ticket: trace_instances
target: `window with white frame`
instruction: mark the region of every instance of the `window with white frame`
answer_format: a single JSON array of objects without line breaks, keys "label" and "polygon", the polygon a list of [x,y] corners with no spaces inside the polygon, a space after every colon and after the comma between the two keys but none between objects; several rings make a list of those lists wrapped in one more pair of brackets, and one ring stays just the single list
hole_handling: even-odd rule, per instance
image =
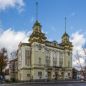
[{"label": "window with white frame", "polygon": [[50,57],[48,56],[46,56],[46,66],[50,66]]},{"label": "window with white frame", "polygon": [[56,66],[57,62],[57,58],[55,57],[53,57],[53,66]]},{"label": "window with white frame", "polygon": [[64,54],[60,53],[59,62],[59,66],[62,67],[63,65],[63,55]]},{"label": "window with white frame", "polygon": [[38,72],[38,76],[40,80],[42,77],[42,72]]},{"label": "window with white frame", "polygon": [[46,49],[46,66],[50,66],[50,53],[49,49]]},{"label": "window with white frame", "polygon": [[21,50],[19,50],[18,55],[18,65],[20,68],[22,61],[22,55]]},{"label": "window with white frame", "polygon": [[30,65],[30,50],[25,50],[25,63],[26,65]]},{"label": "window with white frame", "polygon": [[68,59],[68,67],[70,67],[70,61]]}]

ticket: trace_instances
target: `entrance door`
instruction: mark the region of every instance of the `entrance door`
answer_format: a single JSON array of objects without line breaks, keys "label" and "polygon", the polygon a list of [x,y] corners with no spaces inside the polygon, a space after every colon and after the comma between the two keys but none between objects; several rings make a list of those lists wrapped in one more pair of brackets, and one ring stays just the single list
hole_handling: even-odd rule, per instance
[{"label": "entrance door", "polygon": [[59,73],[55,72],[55,80],[59,79],[58,78],[58,74]]},{"label": "entrance door", "polygon": [[48,79],[51,80],[51,72],[48,72]]}]

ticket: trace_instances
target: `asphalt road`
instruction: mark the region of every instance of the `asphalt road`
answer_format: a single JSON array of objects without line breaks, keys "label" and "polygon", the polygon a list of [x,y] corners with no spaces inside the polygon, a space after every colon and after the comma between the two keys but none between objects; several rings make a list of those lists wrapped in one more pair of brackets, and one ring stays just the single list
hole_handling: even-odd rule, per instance
[{"label": "asphalt road", "polygon": [[36,82],[38,83],[32,82],[34,83],[19,83],[7,84],[0,84],[0,86],[86,86],[86,82],[52,82],[54,83],[50,82],[46,83],[42,82]]}]

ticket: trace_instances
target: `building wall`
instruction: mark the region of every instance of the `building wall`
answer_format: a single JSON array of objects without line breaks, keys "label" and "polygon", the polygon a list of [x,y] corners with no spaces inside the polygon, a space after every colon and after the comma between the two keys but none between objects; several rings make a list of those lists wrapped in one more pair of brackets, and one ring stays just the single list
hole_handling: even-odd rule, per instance
[{"label": "building wall", "polygon": [[[72,54],[71,52],[73,51],[66,49],[64,50],[51,47],[45,46],[44,44],[40,44],[36,42],[35,42],[30,46],[32,47],[28,46],[25,46],[25,45],[21,47],[20,48],[18,52],[18,80],[24,80],[22,81],[26,80],[25,81],[32,79],[46,79],[51,78],[49,79],[54,79],[56,75],[55,76],[55,72],[57,72],[59,77],[57,78],[60,79],[70,79],[68,78],[72,77]],[[25,61],[26,61],[25,49],[26,50],[27,50],[31,52],[28,58],[31,58],[27,61],[31,63],[28,66]],[[57,67],[59,68],[59,66],[61,70],[59,70],[55,71],[57,70],[52,68]],[[52,69],[48,69],[49,66]],[[62,71],[62,74],[59,73]]]},{"label": "building wall", "polygon": [[32,46],[32,51],[31,58],[32,72],[31,72],[34,80],[35,79],[39,79],[39,76],[38,75],[39,71],[41,74],[39,74],[39,75],[43,75],[40,77],[42,79],[44,79],[44,75],[45,77],[44,73],[45,61],[45,52],[43,46],[44,48],[44,45],[40,46],[39,45],[38,43],[33,43]]},{"label": "building wall", "polygon": [[[32,67],[34,67],[38,65],[39,67],[41,63],[41,66],[44,66],[45,62],[45,52],[43,48],[40,49],[40,51],[38,46],[40,46],[36,43],[34,43],[32,44],[32,48],[31,61]],[[39,62],[39,58],[41,61],[42,62]],[[42,47],[44,46],[43,44]]]},{"label": "building wall", "polygon": [[[27,60],[25,56],[25,50],[31,51],[30,47],[28,46],[22,46],[18,51],[18,80],[24,80],[22,81],[26,80],[25,81],[30,79],[30,76],[28,75],[32,74],[30,72],[30,65],[27,65],[26,62]],[[30,58],[31,58],[31,57],[30,56]],[[29,62],[29,61],[28,60],[28,62]]]},{"label": "building wall", "polygon": [[18,80],[18,72],[17,74],[18,70],[18,63],[17,58],[12,60],[9,62],[9,72],[10,80],[14,80],[12,79],[17,80]]},{"label": "building wall", "polygon": [[19,71],[18,72],[18,80],[23,81],[27,81],[31,79],[30,73],[31,74],[30,72],[32,72],[28,69],[23,69]]}]

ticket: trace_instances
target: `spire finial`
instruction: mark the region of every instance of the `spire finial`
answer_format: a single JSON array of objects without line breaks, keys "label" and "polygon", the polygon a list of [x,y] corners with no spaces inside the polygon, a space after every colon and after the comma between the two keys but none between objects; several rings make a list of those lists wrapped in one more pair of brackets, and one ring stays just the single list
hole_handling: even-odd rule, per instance
[{"label": "spire finial", "polygon": [[67,18],[65,16],[65,33],[66,31],[66,22]]},{"label": "spire finial", "polygon": [[38,20],[38,1],[36,1],[36,20]]}]

